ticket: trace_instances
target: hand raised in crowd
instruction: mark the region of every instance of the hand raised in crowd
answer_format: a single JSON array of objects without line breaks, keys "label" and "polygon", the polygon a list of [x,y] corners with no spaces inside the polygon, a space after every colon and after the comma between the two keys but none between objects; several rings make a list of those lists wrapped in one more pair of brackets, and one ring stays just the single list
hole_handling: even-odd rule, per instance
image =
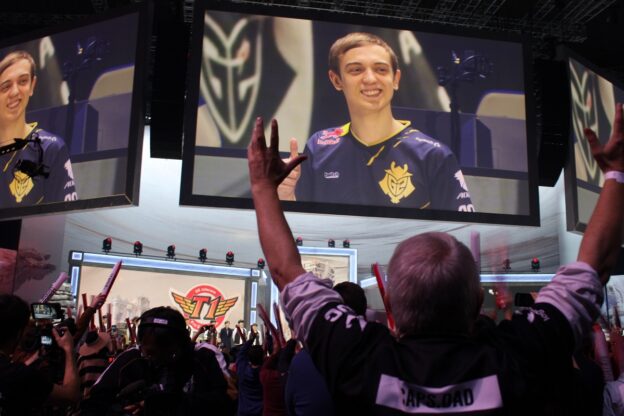
[{"label": "hand raised in crowd", "polygon": [[193,343],[196,342],[200,335],[207,331],[208,327],[207,325],[203,325],[196,331],[191,340]]},{"label": "hand raised in crowd", "polygon": [[[279,185],[278,188],[278,196],[280,200],[287,200],[292,201],[296,200],[295,193],[295,188],[301,174],[301,166],[297,165]],[[298,143],[296,138],[290,138],[290,157],[282,161],[287,164],[292,160],[296,159],[299,155],[298,150]]]},{"label": "hand raised in crowd", "polygon": [[269,189],[276,189],[281,182],[302,162],[307,158],[300,155],[295,157],[291,157],[287,163],[282,160],[279,154],[279,145],[278,126],[276,120],[272,120],[271,127],[270,147],[266,147],[266,139],[264,133],[264,124],[262,118],[258,117],[255,124],[250,143],[248,147],[248,156],[250,180],[252,188],[260,186]]},{"label": "hand raised in crowd", "polygon": [[58,346],[66,352],[71,352],[74,346],[74,342],[73,337],[69,330],[65,329],[62,335],[59,332],[55,327],[52,331],[52,333]]},{"label": "hand raised in crowd", "polygon": [[621,103],[617,103],[615,107],[615,112],[614,121],[611,134],[608,142],[604,145],[601,144],[595,132],[589,128],[584,129],[585,136],[589,143],[592,154],[603,173],[613,170],[618,171],[624,171],[624,133],[623,108]]},{"label": "hand raised in crowd", "polygon": [[96,310],[101,308],[104,304],[106,300],[107,296],[103,294],[99,294],[93,298],[91,302],[90,307],[96,309]]}]

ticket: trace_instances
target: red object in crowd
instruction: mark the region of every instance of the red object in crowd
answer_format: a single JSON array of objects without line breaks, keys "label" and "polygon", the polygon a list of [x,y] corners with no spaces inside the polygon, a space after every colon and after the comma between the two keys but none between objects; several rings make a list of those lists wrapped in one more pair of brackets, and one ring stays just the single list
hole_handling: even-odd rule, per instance
[{"label": "red object in crowd", "polygon": [[391,311],[391,307],[387,298],[386,299],[386,294],[384,284],[379,267],[378,263],[373,264],[373,271],[375,275],[377,282],[378,287],[384,306],[386,313],[388,325],[389,329],[393,332],[395,332],[395,322]]}]

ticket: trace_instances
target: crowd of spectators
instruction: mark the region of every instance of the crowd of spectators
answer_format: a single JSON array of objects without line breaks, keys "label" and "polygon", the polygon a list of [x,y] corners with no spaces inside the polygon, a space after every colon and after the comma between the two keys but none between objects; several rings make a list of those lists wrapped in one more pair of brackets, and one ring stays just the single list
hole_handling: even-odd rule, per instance
[{"label": "crowd of spectators", "polygon": [[[120,329],[112,326],[95,327],[93,318],[105,299],[97,296],[76,321],[70,318],[54,324],[52,331],[55,342],[48,346],[41,343],[42,332],[52,321],[30,319],[30,306],[16,295],[0,294],[0,320],[3,330],[0,358],[0,415],[101,415],[118,414],[181,415],[211,413],[222,415],[314,415],[321,409],[332,412],[331,398],[320,375],[301,346],[294,338],[285,342],[275,326],[260,327],[254,323],[247,331],[241,319],[231,331],[227,321],[217,335],[215,325],[206,325],[191,336],[191,332],[182,314],[171,307],[156,307],[145,312],[137,321],[135,340],[129,332],[123,337]],[[361,286],[346,282],[336,286],[336,290],[345,293],[345,301],[364,314],[367,300]],[[287,382],[291,366],[301,382]],[[307,356],[302,363],[298,356]],[[129,337],[130,343],[122,342]],[[266,329],[262,335],[259,328]]]}]

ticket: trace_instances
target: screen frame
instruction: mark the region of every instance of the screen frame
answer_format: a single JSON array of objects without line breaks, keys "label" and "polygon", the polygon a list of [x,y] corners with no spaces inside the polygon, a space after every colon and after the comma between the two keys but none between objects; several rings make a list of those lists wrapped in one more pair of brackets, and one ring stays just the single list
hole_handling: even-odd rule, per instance
[{"label": "screen frame", "polygon": [[[358,284],[358,274],[357,249],[349,248],[340,248],[336,247],[332,248],[315,247],[307,246],[297,246],[298,251],[302,257],[302,265],[304,256],[324,257],[328,259],[335,258],[346,258],[348,262],[348,266],[347,281],[361,286],[361,282]],[[279,289],[272,279],[270,281],[270,304],[280,304],[280,293]],[[274,308],[271,308],[269,315],[273,324],[276,324],[277,320]],[[282,318],[284,315],[283,310],[281,310]]]},{"label": "screen frame", "polygon": [[[581,221],[580,216],[576,167],[574,144],[574,130],[570,127],[567,161],[564,167],[564,180],[566,215],[566,225],[567,231],[576,232],[581,234],[584,233],[587,227],[587,223]],[[562,58],[566,63],[566,70],[569,78],[570,71],[569,66],[569,60],[573,59],[577,61],[588,69],[612,84],[619,89],[624,90],[624,81],[618,80],[612,75],[608,75],[606,70],[598,66],[578,52],[568,46],[561,47]],[[570,124],[572,124],[572,101],[570,98],[569,119]],[[597,199],[600,192],[598,192],[595,199]],[[570,87],[568,87],[568,93],[570,93]]]},{"label": "screen frame", "polygon": [[329,214],[448,221],[471,223],[485,223],[536,226],[540,226],[537,155],[537,133],[530,52],[527,36],[478,31],[469,29],[458,29],[445,26],[410,22],[403,20],[377,16],[373,17],[345,12],[332,12],[285,6],[278,8],[259,5],[215,3],[208,0],[196,0],[195,3],[189,62],[187,74],[187,94],[185,114],[181,185],[180,192],[180,205],[249,209],[253,209],[253,202],[251,198],[193,194],[193,184],[197,112],[203,31],[203,15],[205,11],[218,11],[272,16],[364,25],[387,28],[407,30],[512,42],[518,43],[522,48],[524,75],[524,92],[525,96],[528,193],[528,214],[473,213],[436,210],[419,210],[408,208],[294,201],[282,201],[282,207],[287,211],[322,214]]},{"label": "screen frame", "polygon": [[133,85],[127,153],[127,161],[125,182],[123,194],[112,195],[81,200],[54,202],[45,204],[20,207],[0,208],[0,219],[21,218],[25,216],[92,209],[105,207],[129,205],[138,205],[139,197],[142,145],[144,133],[145,119],[145,107],[147,87],[147,73],[149,58],[149,45],[151,41],[152,19],[152,7],[149,1],[120,8],[89,18],[63,25],[55,26],[0,40],[0,48],[6,48],[45,37],[85,27],[128,15],[137,14],[137,43],[134,64]]}]

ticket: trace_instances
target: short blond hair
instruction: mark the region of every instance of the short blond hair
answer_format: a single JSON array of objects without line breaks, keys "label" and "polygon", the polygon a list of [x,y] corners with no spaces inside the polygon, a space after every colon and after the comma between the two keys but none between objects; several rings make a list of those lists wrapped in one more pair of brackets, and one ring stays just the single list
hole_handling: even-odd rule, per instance
[{"label": "short blond hair", "polygon": [[11,66],[20,60],[26,60],[30,63],[31,71],[30,70],[31,79],[35,77],[35,63],[34,59],[31,54],[27,52],[22,50],[20,50],[11,52],[4,57],[0,62],[0,76]]},{"label": "short blond hair", "polygon": [[340,57],[350,50],[359,47],[367,45],[378,45],[384,48],[389,53],[393,73],[396,73],[398,69],[398,59],[395,53],[387,43],[379,37],[371,33],[359,32],[352,32],[343,37],[336,40],[331,47],[329,53],[329,69],[339,75],[340,75]]}]

